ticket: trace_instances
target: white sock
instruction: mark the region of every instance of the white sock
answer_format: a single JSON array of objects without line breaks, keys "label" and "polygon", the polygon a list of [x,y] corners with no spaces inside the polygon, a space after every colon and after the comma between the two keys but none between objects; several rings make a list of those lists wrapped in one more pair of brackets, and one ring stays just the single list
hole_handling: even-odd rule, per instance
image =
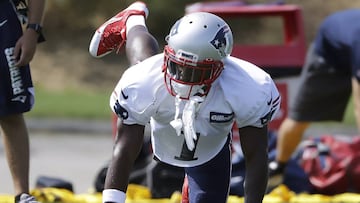
[{"label": "white sock", "polygon": [[142,26],[146,27],[145,19],[144,16],[140,15],[132,15],[127,19],[126,26],[126,35],[128,35],[129,30],[133,27],[138,25],[142,25]]},{"label": "white sock", "polygon": [[102,202],[104,203],[108,202],[121,203],[125,203],[126,195],[125,193],[119,190],[113,189],[104,189],[102,193]]}]

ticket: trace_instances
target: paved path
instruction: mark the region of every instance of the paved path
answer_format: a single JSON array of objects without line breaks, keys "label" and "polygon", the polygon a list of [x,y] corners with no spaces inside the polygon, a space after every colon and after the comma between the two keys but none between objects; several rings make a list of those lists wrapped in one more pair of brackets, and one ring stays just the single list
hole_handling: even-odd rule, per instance
[{"label": "paved path", "polygon": [[[51,120],[32,120],[27,122],[31,133],[31,162],[30,185],[32,189],[35,186],[36,180],[41,175],[60,178],[69,181],[73,183],[73,187],[76,193],[87,193],[92,188],[95,177],[100,168],[110,159],[112,148],[112,144],[111,123],[103,122],[67,121],[61,121],[51,122]],[[13,194],[13,189],[7,163],[5,157],[2,141],[0,139],[0,194]]]},{"label": "paved path", "polygon": [[[34,188],[37,177],[41,175],[60,178],[72,182],[74,187],[75,193],[86,193],[92,188],[95,177],[100,168],[110,159],[112,148],[112,136],[111,121],[100,121],[58,120],[51,119],[41,120],[32,119],[27,121],[31,134],[31,168],[30,187]],[[315,125],[306,132],[306,136],[314,136],[321,135],[325,133],[332,134],[337,134],[356,135],[357,131],[355,127],[344,127],[340,124],[323,126]],[[0,194],[13,194],[12,184],[1,140],[0,141]]]}]

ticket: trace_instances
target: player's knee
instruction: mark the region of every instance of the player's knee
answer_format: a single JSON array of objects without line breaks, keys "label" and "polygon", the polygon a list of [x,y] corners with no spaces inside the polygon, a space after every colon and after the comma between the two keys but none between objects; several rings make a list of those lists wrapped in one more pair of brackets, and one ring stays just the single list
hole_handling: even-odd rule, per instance
[{"label": "player's knee", "polygon": [[146,59],[158,53],[159,53],[159,46],[156,40],[152,35],[147,32],[142,32],[128,39],[126,46],[126,52],[130,63],[133,64],[137,63]]}]

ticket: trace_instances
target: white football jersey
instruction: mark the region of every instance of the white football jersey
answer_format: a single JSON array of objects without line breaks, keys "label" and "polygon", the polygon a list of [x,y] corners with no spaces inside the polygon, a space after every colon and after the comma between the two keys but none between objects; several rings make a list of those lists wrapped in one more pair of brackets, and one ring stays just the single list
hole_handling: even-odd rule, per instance
[{"label": "white football jersey", "polygon": [[[235,121],[239,128],[247,126],[261,127],[265,125],[274,117],[280,106],[280,95],[271,77],[260,68],[248,62],[229,56],[224,61],[224,69],[220,76],[214,81],[208,94],[195,115],[195,127],[198,138],[195,142],[195,149],[190,151],[186,146],[183,134],[178,136],[175,129],[169,124],[175,117],[175,98],[168,93],[164,81],[164,74],[162,70],[163,60],[163,54],[158,54],[126,70],[111,95],[110,104],[112,110],[122,119],[125,124],[136,124],[145,125],[150,122],[151,128],[151,138],[154,155],[160,160],[169,164],[182,167],[190,167],[202,164],[210,160],[222,149]],[[180,105],[181,113],[184,105]]]}]

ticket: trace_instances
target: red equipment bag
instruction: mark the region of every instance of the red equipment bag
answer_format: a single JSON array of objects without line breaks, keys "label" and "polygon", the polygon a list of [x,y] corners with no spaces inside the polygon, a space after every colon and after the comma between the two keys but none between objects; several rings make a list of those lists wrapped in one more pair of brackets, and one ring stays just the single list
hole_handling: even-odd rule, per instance
[{"label": "red equipment bag", "polygon": [[302,142],[300,148],[302,148],[302,155],[300,163],[306,173],[308,174],[310,182],[315,188],[315,193],[330,195],[338,194],[348,192],[360,192],[360,136],[353,137],[351,136],[338,136],[326,135],[320,137],[308,139]]}]

